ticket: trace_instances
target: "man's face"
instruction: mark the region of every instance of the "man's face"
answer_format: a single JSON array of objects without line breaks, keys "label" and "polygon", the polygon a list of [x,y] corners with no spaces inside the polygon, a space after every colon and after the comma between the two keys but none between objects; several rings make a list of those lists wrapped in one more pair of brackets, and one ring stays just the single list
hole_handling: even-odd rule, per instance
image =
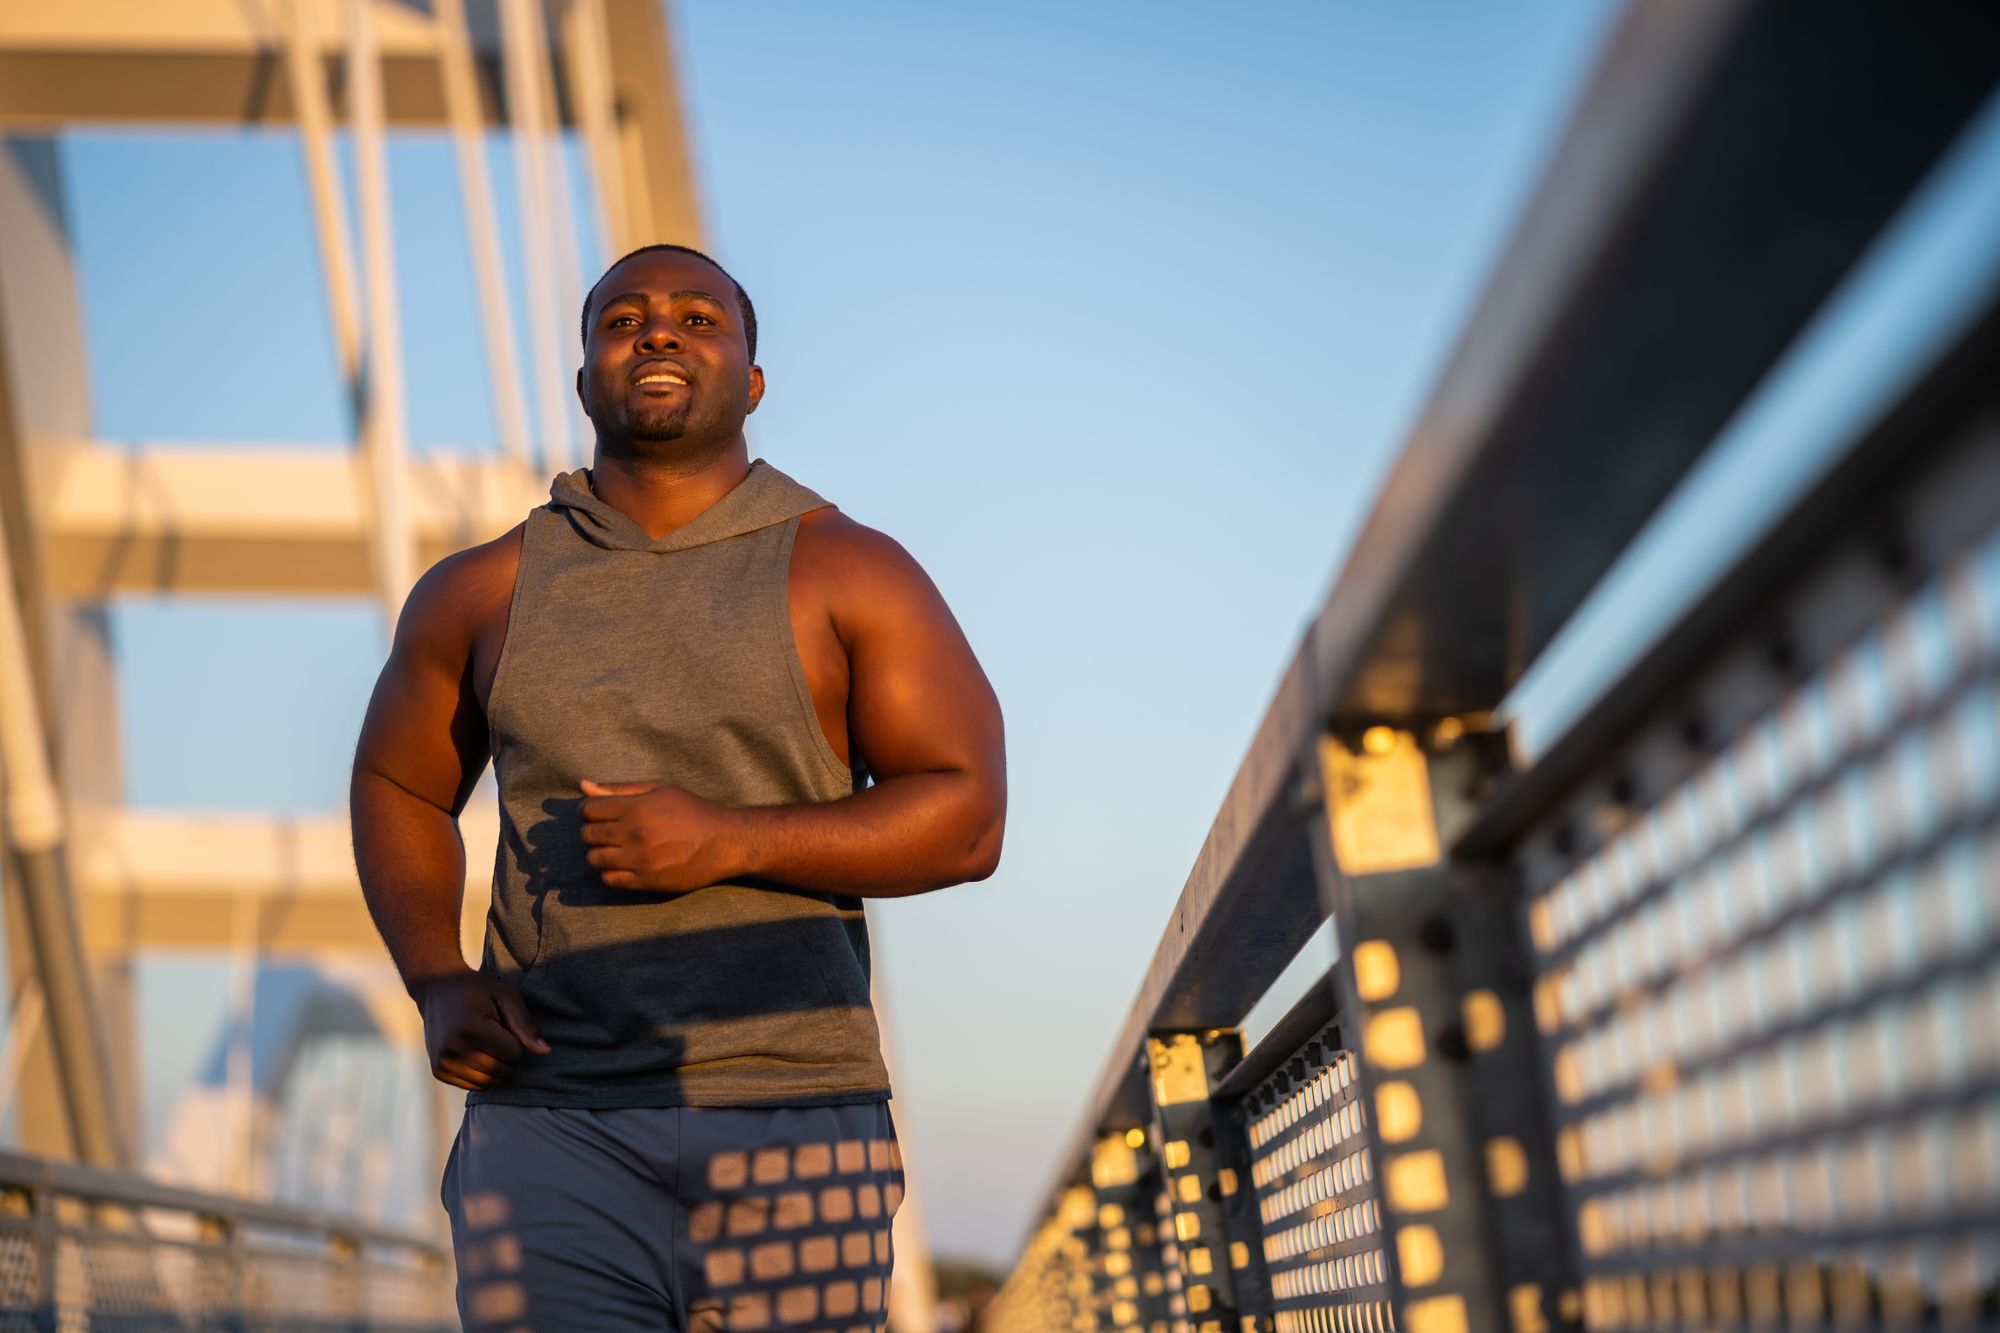
[{"label": "man's face", "polygon": [[725,443],[735,438],[763,395],[763,372],[749,363],[741,314],[732,280],[711,264],[690,255],[660,250],[631,257],[605,274],[591,292],[590,323],[577,385],[584,409],[596,427],[600,445],[619,451],[649,452],[648,443],[669,443],[678,446]]}]

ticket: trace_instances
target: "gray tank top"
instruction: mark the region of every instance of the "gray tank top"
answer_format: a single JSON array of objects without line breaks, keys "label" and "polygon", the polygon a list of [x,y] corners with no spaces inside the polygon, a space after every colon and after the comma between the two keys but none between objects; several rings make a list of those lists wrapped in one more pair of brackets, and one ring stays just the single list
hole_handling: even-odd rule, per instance
[{"label": "gray tank top", "polygon": [[672,895],[608,889],[587,862],[580,832],[580,779],[664,782],[730,807],[829,801],[851,794],[855,779],[822,734],[791,630],[786,579],[799,516],[828,503],[759,459],[739,485],[691,522],[658,540],[593,494],[583,469],[555,478],[549,503],[527,516],[511,613],[487,711],[502,815],[482,970],[520,986],[552,1053],[525,1053],[506,1082],[467,1101],[570,1107],[810,1105],[883,1100],[890,1093],[869,994],[869,951],[862,902],[850,896],[776,884],[730,883]]}]

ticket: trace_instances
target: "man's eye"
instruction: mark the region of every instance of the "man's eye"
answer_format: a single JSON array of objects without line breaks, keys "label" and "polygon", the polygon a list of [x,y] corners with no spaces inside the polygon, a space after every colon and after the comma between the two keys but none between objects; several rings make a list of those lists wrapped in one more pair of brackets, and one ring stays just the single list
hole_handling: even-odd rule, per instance
[{"label": "man's eye", "polygon": [[705,324],[711,324],[715,322],[712,319],[704,314],[697,312],[692,312],[685,317],[689,321],[699,321]]},{"label": "man's eye", "polygon": [[610,322],[610,327],[616,327],[623,323],[630,322],[637,323],[636,317],[628,314],[616,317]]}]

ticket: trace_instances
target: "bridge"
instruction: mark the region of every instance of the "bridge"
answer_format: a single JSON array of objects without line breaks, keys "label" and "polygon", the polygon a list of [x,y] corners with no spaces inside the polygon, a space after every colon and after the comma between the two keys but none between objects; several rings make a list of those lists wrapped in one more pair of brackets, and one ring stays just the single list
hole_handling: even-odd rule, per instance
[{"label": "bridge", "polygon": [[[1236,774],[1067,1143],[1051,1145],[1037,1218],[983,1326],[1082,1333],[1548,1333],[1555,1329],[1988,1328],[2000,1320],[2000,27],[1984,8],[1630,0],[1513,235]],[[0,1155],[0,1328],[450,1328],[451,1259],[441,1231],[363,1221],[300,1182],[362,1179],[390,1160],[281,1092],[366,1050],[416,1068],[422,1037],[362,909],[339,818],[153,815],[123,809],[108,606],[121,595],[365,595],[392,618],[417,568],[509,525],[589,438],[563,392],[529,393],[508,366],[561,386],[559,335],[580,298],[582,229],[604,250],[700,235],[666,26],[653,0],[13,2],[0,11],[0,770],[5,788],[9,1019],[0,1077],[22,1152]],[[115,443],[91,438],[74,247],[52,133],[69,125],[285,126],[298,135],[354,436],[309,451]],[[493,459],[413,458],[407,446],[384,140],[409,126],[450,133],[484,319],[500,449]],[[234,1017],[170,1178],[136,1148],[134,960],[226,948],[242,963]],[[515,327],[481,141],[501,128],[515,153],[529,319]],[[934,1326],[914,1197],[897,1216],[899,1333]],[[592,208],[560,204],[562,133],[583,145]],[[432,1085],[422,1169],[433,1173],[456,1107]],[[333,149],[339,128],[355,146],[353,209]],[[467,812],[475,880],[495,827]],[[475,942],[487,885],[467,882],[465,932]],[[1730,512],[1726,542],[1695,517]]]}]

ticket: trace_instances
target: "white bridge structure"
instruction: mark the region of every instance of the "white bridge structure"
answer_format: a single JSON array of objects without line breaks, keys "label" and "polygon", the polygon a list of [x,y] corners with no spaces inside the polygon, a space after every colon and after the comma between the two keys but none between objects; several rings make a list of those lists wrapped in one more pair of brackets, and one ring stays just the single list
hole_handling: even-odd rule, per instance
[{"label": "white bridge structure", "polygon": [[[311,1087],[378,1077],[382,1061],[422,1068],[421,1029],[362,905],[342,810],[314,817],[136,812],[123,808],[117,656],[108,611],[119,597],[242,595],[371,599],[391,624],[416,574],[441,555],[501,533],[545,496],[548,476],[586,460],[590,436],[569,389],[585,236],[608,255],[653,241],[701,242],[667,12],[660,0],[10,0],[0,7],[0,773],[5,795],[8,1016],[0,1083],[20,1151],[148,1175],[165,1183],[336,1211],[378,1206],[392,1130],[332,1112]],[[61,131],[74,126],[295,130],[353,437],[316,448],[118,444],[93,438],[75,235],[64,201]],[[406,129],[450,132],[500,439],[488,457],[412,457],[408,445],[386,142]],[[178,1108],[152,1160],[142,1151],[133,964],[145,954],[230,950],[241,966],[211,1072]],[[489,784],[467,808],[464,941],[476,958],[497,823]],[[921,1328],[930,1315],[929,1269],[912,1196],[898,1220],[897,1324]],[[484,150],[496,129],[510,140],[516,189],[497,199]],[[440,1152],[455,1125],[458,1094],[434,1083],[427,1129]],[[590,208],[574,209],[561,154],[571,138],[586,160]],[[520,235],[521,273],[504,268],[499,221],[507,209]],[[343,137],[352,149],[352,199],[336,150]]]}]

